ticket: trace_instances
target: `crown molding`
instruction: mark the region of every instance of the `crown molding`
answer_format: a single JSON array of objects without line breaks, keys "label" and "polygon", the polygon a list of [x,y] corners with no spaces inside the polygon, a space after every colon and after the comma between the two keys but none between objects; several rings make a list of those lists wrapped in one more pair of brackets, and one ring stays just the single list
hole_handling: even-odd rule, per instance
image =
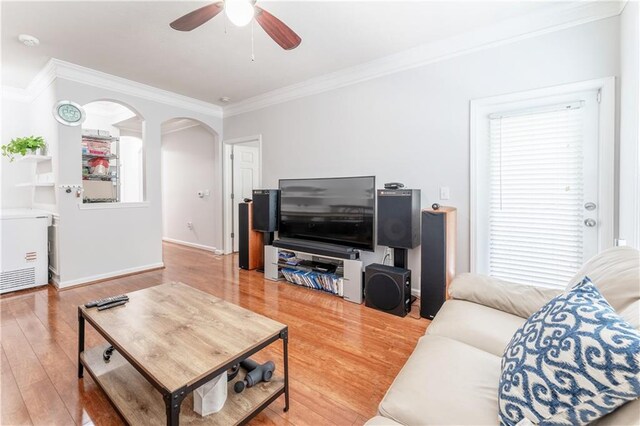
[{"label": "crown molding", "polygon": [[619,15],[626,4],[626,0],[615,2],[601,2],[596,0],[565,3],[533,13],[503,21],[495,25],[410,49],[365,63],[344,69],[281,88],[253,97],[227,105],[223,109],[225,118],[253,111],[297,99],[325,92],[366,81],[486,49],[542,35],[613,16]]},{"label": "crown molding", "polygon": [[87,85],[121,93],[204,114],[221,118],[223,111],[220,106],[123,78],[64,61],[52,58],[25,89],[21,89],[3,86],[2,90],[3,96],[11,99],[29,102],[33,100],[57,78],[68,80]]},{"label": "crown molding", "polygon": [[161,131],[162,135],[170,134],[189,129],[195,127],[200,126],[200,123],[188,119],[183,121],[181,120],[171,123],[163,123]]},{"label": "crown molding", "polygon": [[54,64],[56,71],[56,77],[92,86],[114,91],[149,100],[213,116],[222,117],[222,108],[217,105],[178,94],[141,83],[137,82],[53,58],[49,62]]}]

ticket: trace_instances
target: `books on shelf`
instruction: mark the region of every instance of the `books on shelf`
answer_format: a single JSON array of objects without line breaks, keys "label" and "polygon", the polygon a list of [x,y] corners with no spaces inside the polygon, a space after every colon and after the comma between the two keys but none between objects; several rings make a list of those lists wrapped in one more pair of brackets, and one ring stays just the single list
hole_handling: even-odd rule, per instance
[{"label": "books on shelf", "polygon": [[280,271],[285,279],[291,283],[319,290],[331,293],[339,296],[343,296],[343,278],[333,273],[324,273],[309,271],[305,271],[288,268],[282,268]]}]

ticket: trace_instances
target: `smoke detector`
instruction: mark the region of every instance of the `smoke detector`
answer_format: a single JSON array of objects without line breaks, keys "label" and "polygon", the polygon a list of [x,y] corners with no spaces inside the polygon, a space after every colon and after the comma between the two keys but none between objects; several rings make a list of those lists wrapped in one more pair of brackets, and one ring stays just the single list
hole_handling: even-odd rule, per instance
[{"label": "smoke detector", "polygon": [[35,47],[39,45],[40,44],[39,40],[35,37],[27,34],[21,34],[18,36],[18,40],[26,46],[31,47]]},{"label": "smoke detector", "polygon": [[219,99],[219,100],[224,103],[227,103],[231,101],[231,98],[226,96],[224,96]]}]

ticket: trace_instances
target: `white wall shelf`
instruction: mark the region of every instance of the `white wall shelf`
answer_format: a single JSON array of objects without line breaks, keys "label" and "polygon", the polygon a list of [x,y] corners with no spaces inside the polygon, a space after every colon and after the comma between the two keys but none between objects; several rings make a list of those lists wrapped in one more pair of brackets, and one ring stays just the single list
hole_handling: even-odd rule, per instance
[{"label": "white wall shelf", "polygon": [[47,161],[49,161],[53,158],[51,156],[39,155],[27,155],[16,158],[16,162],[36,163]]}]

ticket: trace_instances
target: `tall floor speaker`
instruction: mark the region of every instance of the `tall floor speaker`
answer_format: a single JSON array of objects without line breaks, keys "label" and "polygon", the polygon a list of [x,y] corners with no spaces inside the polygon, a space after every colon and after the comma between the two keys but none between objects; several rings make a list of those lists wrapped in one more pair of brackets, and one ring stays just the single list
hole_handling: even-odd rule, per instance
[{"label": "tall floor speaker", "polygon": [[252,230],[253,216],[253,203],[249,202],[239,203],[239,212],[238,216],[239,220],[238,233],[239,243],[238,241],[239,255],[239,268],[248,270],[252,270],[258,268],[262,268],[263,264],[263,233]]},{"label": "tall floor speaker", "polygon": [[440,308],[448,297],[448,286],[455,273],[456,211],[453,207],[440,207],[436,210],[428,209],[422,211],[421,280],[421,292],[420,315],[426,318],[433,319]]}]

